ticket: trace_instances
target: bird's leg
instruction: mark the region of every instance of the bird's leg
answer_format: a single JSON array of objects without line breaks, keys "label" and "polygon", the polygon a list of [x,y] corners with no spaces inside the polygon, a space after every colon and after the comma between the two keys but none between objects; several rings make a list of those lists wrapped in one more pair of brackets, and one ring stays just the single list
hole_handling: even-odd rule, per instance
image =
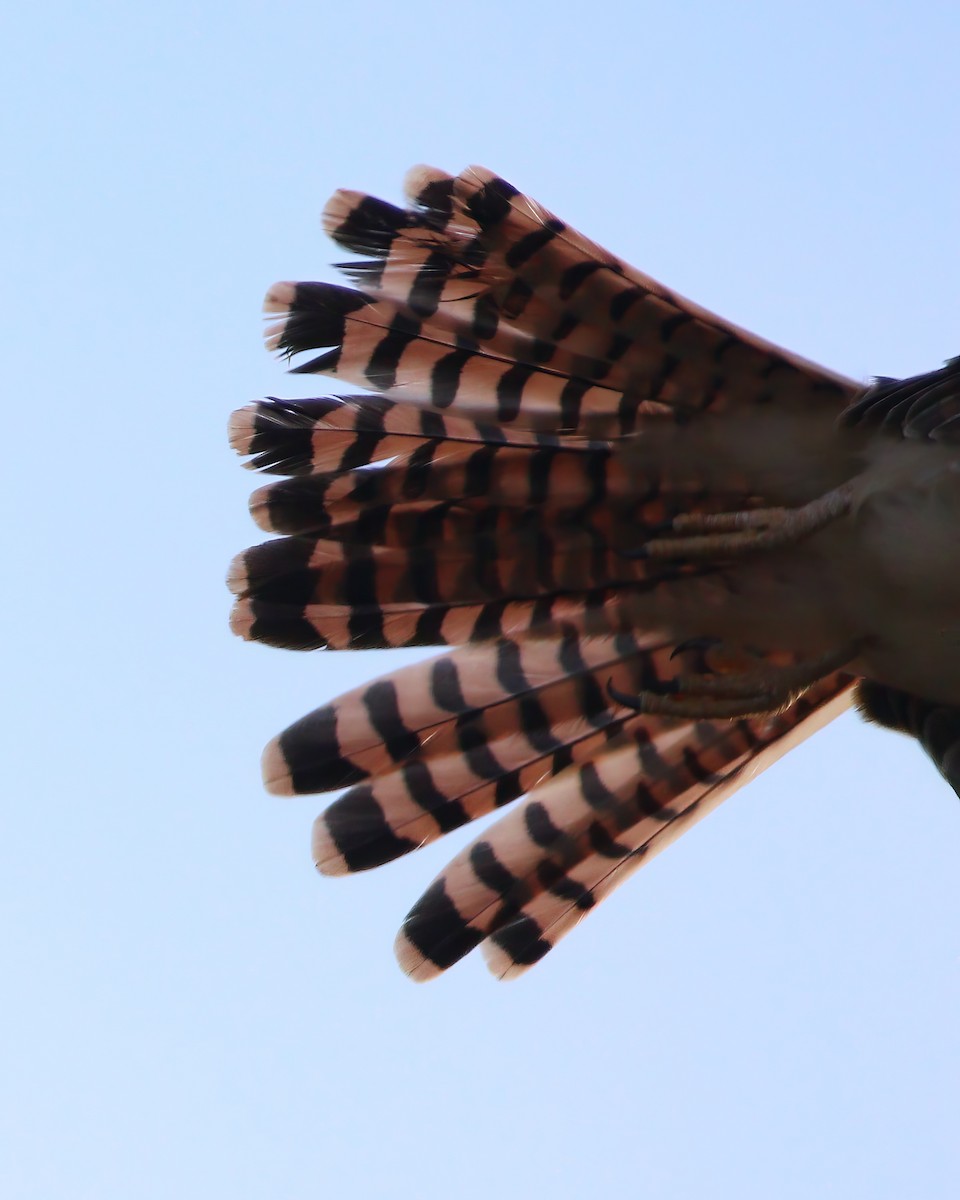
[{"label": "bird's leg", "polygon": [[767,663],[758,668],[713,674],[682,674],[658,683],[636,694],[625,693],[608,683],[608,693],[615,702],[642,713],[690,719],[711,719],[771,715],[785,709],[818,680],[850,663],[860,651],[861,642],[853,642],[818,657],[786,665]]},{"label": "bird's leg", "polygon": [[721,558],[737,557],[790,545],[818,531],[846,513],[850,506],[850,488],[843,485],[798,508],[775,507],[710,514],[680,514],[668,524],[666,535],[653,538],[634,551],[627,552],[629,557],[666,559]]}]

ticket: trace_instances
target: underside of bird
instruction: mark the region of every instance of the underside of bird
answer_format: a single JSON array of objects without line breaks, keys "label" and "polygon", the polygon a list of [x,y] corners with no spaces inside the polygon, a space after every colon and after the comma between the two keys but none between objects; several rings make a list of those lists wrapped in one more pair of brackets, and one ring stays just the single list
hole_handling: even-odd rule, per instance
[{"label": "underside of bird", "polygon": [[914,532],[902,492],[925,471],[936,505],[953,504],[960,384],[957,364],[912,380],[862,387],[772,346],[693,305],[604,251],[489,171],[471,167],[455,177],[423,167],[408,176],[406,209],[353,192],[336,192],[323,215],[328,235],[359,260],[340,264],[354,286],[278,283],[267,294],[268,344],[288,357],[319,351],[294,371],[325,374],[373,393],[256,402],[233,414],[230,440],[252,468],[283,478],[254,492],[250,509],[261,528],[278,536],[237,556],[230,573],[236,633],[293,650],[421,646],[457,648],[358,688],[300,720],[266,747],[266,786],[284,795],[347,789],[316,822],[313,853],[319,870],[333,875],[377,866],[525,796],[451,862],[409,913],[396,943],[401,966],[417,980],[434,976],[480,944],[497,976],[513,976],[537,961],[623,879],[761,769],[842,710],[855,693],[867,716],[918,737],[954,786],[960,774],[950,757],[960,730],[943,654],[960,655],[960,602],[917,569],[923,620],[940,624],[912,657],[903,652],[917,632],[895,602],[876,601],[902,585],[876,528],[894,523],[907,544],[948,534]]}]

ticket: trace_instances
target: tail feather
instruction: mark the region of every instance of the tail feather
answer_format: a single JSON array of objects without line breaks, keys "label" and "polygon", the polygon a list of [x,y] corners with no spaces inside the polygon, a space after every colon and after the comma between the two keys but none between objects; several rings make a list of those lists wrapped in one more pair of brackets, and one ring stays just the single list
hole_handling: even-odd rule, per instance
[{"label": "tail feather", "polygon": [[[488,968],[498,979],[512,979],[533,966],[593,909],[634,872],[716,808],[728,796],[799,743],[849,706],[852,683],[848,677],[838,675],[824,679],[786,711],[762,723],[740,722],[745,751],[737,763],[725,757],[736,750],[719,738],[711,745],[701,730],[701,746],[695,753],[701,756],[704,767],[712,760],[715,770],[724,772],[712,786],[692,787],[687,805],[672,801],[677,814],[651,833],[644,819],[618,837],[615,850],[611,843],[583,860],[572,873],[571,886],[561,883],[541,892],[483,941],[482,948]],[[693,762],[693,751],[686,758]]]},{"label": "tail feather", "polygon": [[[325,230],[342,246],[369,258],[340,266],[358,288],[394,302],[421,319],[441,315],[483,342],[510,337],[503,348],[518,361],[542,364],[562,352],[577,357],[587,377],[627,383],[631,376],[618,374],[617,363],[631,351],[630,340],[611,334],[605,320],[596,325],[559,307],[556,295],[541,296],[521,281],[513,271],[497,265],[498,256],[507,259],[511,247],[482,232],[476,221],[469,217],[462,185],[448,176],[443,182],[446,207],[441,213],[431,206],[422,212],[400,210],[357,192],[336,192],[324,213]],[[510,319],[522,315],[522,329]],[[458,219],[455,226],[451,220],[456,202]],[[477,286],[482,276],[484,288]]]},{"label": "tail feather", "polygon": [[[766,404],[775,398],[778,405],[820,403],[835,406],[850,394],[850,382],[752,335],[682,297],[592,242],[495,174],[481,167],[470,167],[458,178],[455,193],[480,226],[490,257],[501,259],[511,268],[511,289],[516,293],[518,284],[560,306],[568,322],[596,322],[599,317],[613,337],[629,343],[624,361],[635,365],[634,391],[646,377],[646,397],[675,407],[719,411],[740,404]],[[523,308],[513,305],[512,320],[523,321]]]},{"label": "tail feather", "polygon": [[[741,330],[673,292],[596,245],[491,172],[470,167],[452,182],[453,217],[440,232],[404,226],[398,209],[395,236],[364,275],[362,264],[353,264],[355,278],[362,286],[421,316],[451,324],[477,339],[506,337],[507,329],[521,334],[505,354],[519,362],[549,362],[560,374],[569,367],[568,355],[580,356],[571,378],[600,380],[630,392],[617,413],[606,416],[608,432],[617,422],[621,432],[633,429],[640,402],[660,402],[682,411],[721,410],[736,404],[779,403],[839,405],[851,396],[848,382]],[[366,222],[365,198],[354,198],[348,224],[354,231]],[[584,408],[599,429],[600,411],[590,409],[591,394]],[[375,221],[367,241],[376,242],[380,232]],[[422,300],[426,277],[430,282],[430,301]]]},{"label": "tail feather", "polygon": [[453,197],[456,178],[436,168],[422,166],[411,169],[404,181],[404,191],[411,208],[402,209],[365,193],[339,188],[326,204],[322,216],[323,229],[336,244],[351,252],[387,261],[397,248],[397,240],[412,231],[422,239],[427,239],[430,232],[437,235],[430,244],[442,246],[456,239],[463,243],[476,234],[476,226],[469,229],[458,228],[454,223],[455,213]]},{"label": "tail feather", "polygon": [[547,637],[557,625],[568,624],[581,631],[591,633],[615,631],[629,626],[632,595],[623,589],[605,589],[573,595],[546,596],[534,601],[497,600],[485,604],[412,602],[386,605],[332,605],[265,600],[252,593],[238,597],[231,615],[231,629],[240,637],[287,649],[385,649],[407,647],[453,646],[502,638]]},{"label": "tail feather", "polygon": [[229,432],[230,444],[239,454],[252,456],[244,466],[267,473],[289,475],[326,471],[345,471],[387,460],[409,449],[410,441],[478,444],[494,446],[561,447],[569,451],[592,452],[603,448],[604,443],[506,429],[423,408],[398,404],[383,397],[358,395],[286,400],[270,397],[245,406],[232,415]]},{"label": "tail feather", "polygon": [[232,624],[238,635],[292,648],[349,648],[409,645],[449,645],[528,633],[554,638],[562,622],[586,634],[629,630],[641,615],[669,609],[673,590],[682,584],[689,598],[716,590],[716,567],[693,564],[661,564],[629,555],[611,542],[614,532],[585,517],[580,522],[558,522],[554,531],[539,521],[498,522],[493,528],[475,528],[464,534],[404,544],[396,539],[386,543],[343,538],[288,537],[253,546],[236,557],[227,578],[236,600]]},{"label": "tail feather", "polygon": [[602,450],[589,455],[571,454],[562,449],[463,444],[411,439],[412,447],[394,455],[388,464],[345,471],[328,471],[296,476],[258,489],[251,498],[251,512],[260,527],[279,532],[303,535],[325,527],[327,514],[348,509],[354,514],[368,508],[396,506],[410,500],[447,500],[456,495],[460,504],[516,508],[537,505],[562,512],[588,512],[602,502],[611,506],[637,505],[636,482],[623,465],[605,462],[608,454]]},{"label": "tail feather", "polygon": [[[651,744],[647,730],[640,728],[631,736],[611,745],[587,763],[573,766],[540,787],[527,803],[503,817],[498,824],[456,857],[411,911],[402,927],[405,942],[418,950],[422,963],[402,962],[405,969],[419,979],[448,964],[461,947],[465,950],[527,914],[525,908],[546,892],[584,912],[594,904],[582,867],[590,860],[620,861],[699,800],[715,781],[699,769],[691,772],[677,755],[678,745]],[[440,910],[444,909],[448,926],[442,937],[436,937]],[[542,954],[548,949],[547,929],[541,926]],[[735,771],[739,755],[728,766]]]},{"label": "tail feather", "polygon": [[[323,283],[279,283],[269,291],[265,307],[282,318],[267,327],[267,346],[290,356],[330,346],[322,355],[294,368],[295,373],[324,373],[385,392],[404,401],[444,410],[452,407],[464,414],[521,427],[574,432],[634,425],[640,397],[628,396],[604,366],[521,334],[495,333],[483,342],[445,313],[423,321],[410,310],[369,294]],[[583,412],[588,428],[579,430]]]},{"label": "tail feather", "polygon": [[[536,640],[497,640],[411,665],[387,677],[357,688],[299,721],[272,743],[266,753],[265,770],[271,791],[292,794],[331,790],[388,773],[414,758],[427,763],[446,754],[449,744],[442,736],[466,730],[460,750],[469,742],[484,746],[496,729],[501,737],[520,732],[552,737],[553,725],[560,719],[596,720],[598,727],[606,723],[605,712],[622,711],[606,694],[603,685],[611,668],[624,659],[638,659],[633,685],[642,680],[646,685],[675,673],[676,665],[655,636],[582,637],[569,627],[559,626],[554,637]],[[593,695],[588,700],[581,677],[593,676]],[[527,715],[518,726],[512,723],[525,704]]]},{"label": "tail feather", "polygon": [[[616,554],[583,531],[575,531],[554,545],[524,547],[522,539],[509,539],[505,548],[481,537],[472,542],[452,542],[432,547],[361,546],[341,541],[300,538],[276,539],[251,548],[240,555],[230,584],[242,594],[256,593],[258,599],[287,601],[293,596],[305,603],[338,604],[344,607],[371,605],[383,607],[418,601],[424,606],[499,600],[506,591],[517,600],[589,591],[639,582],[648,564]],[[525,557],[518,560],[508,554],[514,547],[528,550]]]},{"label": "tail feather", "polygon": [[668,474],[618,454],[618,443],[508,429],[392,402],[382,397],[325,397],[295,401],[261,400],[236,412],[230,424],[231,443],[239,453],[252,456],[246,466],[292,478],[255,491],[251,504],[256,521],[268,532],[335,536],[338,529],[357,535],[356,522],[363,518],[366,528],[359,541],[385,541],[380,525],[400,517],[409,531],[403,542],[433,541],[428,524],[439,521],[436,536],[446,539],[460,529],[469,538],[485,529],[502,535],[521,525],[538,535],[556,528],[561,513],[576,525],[587,519],[610,526],[610,510],[630,509],[631,525],[621,525],[622,549],[635,549],[644,530],[656,529],[680,513],[721,511],[751,505],[751,489],[745,480],[731,477],[726,488],[708,488],[689,465]]},{"label": "tail feather", "polygon": [[657,727],[648,722],[611,744],[589,762],[567,768],[460,853],[409,912],[396,943],[401,967],[416,980],[428,979],[448,967],[482,941],[490,970],[505,979],[536,963],[631,872],[706,815],[741,784],[745,767],[754,776],[799,739],[809,735],[849,703],[850,678],[836,675],[819,683],[816,690],[776,717],[724,722],[701,722]]},{"label": "tail feather", "polygon": [[[252,468],[284,477],[255,491],[251,511],[263,530],[284,535],[237,556],[227,581],[236,597],[231,626],[244,638],[295,649],[439,645],[459,648],[351,691],[292,725],[264,751],[267,788],[282,795],[349,789],[316,820],[313,851],[320,870],[335,874],[377,866],[526,795],[527,799],[459,854],[410,912],[397,941],[401,965],[416,978],[429,978],[481,943],[494,973],[509,978],[538,960],[629,873],[847,702],[851,679],[829,674],[781,712],[735,720],[690,720],[649,715],[621,702],[623,697],[678,688],[686,640],[711,633],[724,606],[739,605],[745,579],[726,558],[646,559],[643,546],[680,516],[747,511],[805,499],[803,471],[776,453],[803,413],[813,449],[857,391],[854,385],[754,337],[680,297],[600,248],[488,170],[469,168],[456,177],[422,167],[408,177],[406,209],[353,192],[337,192],[323,214],[326,230],[355,260],[342,267],[357,289],[315,283],[279,284],[268,293],[269,345],[289,356],[322,351],[296,371],[325,373],[382,394],[259,401],[233,414],[230,441]],[[756,463],[743,443],[751,422],[763,423]],[[760,655],[793,654],[794,646],[767,647]]]},{"label": "tail feather", "polygon": [[[459,318],[466,319],[477,296],[477,270],[483,256],[476,242],[479,228],[454,201],[454,178],[426,167],[409,174],[406,189],[412,207],[404,211],[355,191],[336,191],[323,212],[323,228],[340,247],[367,257],[338,266],[360,288],[394,300],[420,317],[432,316],[441,308],[456,307]],[[477,322],[477,333],[483,332],[483,322]]]},{"label": "tail feather", "polygon": [[[316,863],[327,874],[376,866],[517,798],[573,763],[589,761],[625,729],[640,727],[638,715],[610,700],[606,681],[634,688],[650,676],[656,659],[667,656],[638,648],[629,653],[629,639],[599,639],[586,657],[579,657],[584,645],[568,635],[568,646],[575,644],[580,667],[512,693],[420,732],[415,746],[401,760],[381,765],[369,779],[336,801],[316,823],[314,845]],[[303,780],[305,768],[317,760],[302,754],[303,746],[281,741],[277,748],[283,761],[284,780]],[[555,654],[556,648],[547,644],[544,654]],[[306,779],[311,785],[318,776],[311,773]],[[346,712],[339,715],[346,726]]]}]

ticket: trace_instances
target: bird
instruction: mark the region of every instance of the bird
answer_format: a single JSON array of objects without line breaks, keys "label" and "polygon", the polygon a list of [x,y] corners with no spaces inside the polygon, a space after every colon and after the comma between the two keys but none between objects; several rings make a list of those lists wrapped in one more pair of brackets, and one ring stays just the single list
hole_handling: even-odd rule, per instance
[{"label": "bird", "polygon": [[604,250],[493,172],[473,166],[456,175],[421,166],[407,174],[403,207],[348,189],[336,191],[323,212],[324,231],[352,258],[337,265],[348,283],[276,283],[266,295],[267,344],[302,374],[319,374],[362,390],[304,399],[261,398],[230,417],[229,440],[249,468],[276,478],[253,491],[250,513],[269,539],[238,554],[229,570],[232,630],[242,638],[296,651],[433,646],[444,652],[357,687],[295,722],[263,751],[264,784],[274,794],[341,792],[314,824],[313,861],[333,876],[380,866],[486,814],[507,810],[459,853],[410,910],[396,939],[398,963],[414,980],[432,979],[479,946],[496,978],[514,978],[533,966],[630,874],[773,761],[853,704],[866,719],[915,738],[960,795],[960,576],[955,528],[960,505],[960,358],[915,377],[856,382],[785,351],[695,305]]}]

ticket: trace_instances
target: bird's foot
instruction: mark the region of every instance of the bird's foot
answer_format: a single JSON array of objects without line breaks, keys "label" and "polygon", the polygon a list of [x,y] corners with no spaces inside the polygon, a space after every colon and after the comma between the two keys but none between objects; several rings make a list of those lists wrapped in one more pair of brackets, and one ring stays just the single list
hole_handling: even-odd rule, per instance
[{"label": "bird's foot", "polygon": [[[719,663],[711,654],[711,663],[703,673],[683,674],[662,681],[638,693],[628,694],[608,683],[608,693],[615,702],[641,713],[689,719],[721,719],[774,714],[788,707],[806,690],[826,675],[843,668],[856,657],[861,647],[858,641],[814,658],[804,659],[784,665],[771,662],[758,655],[748,654],[755,665],[739,668],[745,652]],[[696,639],[677,648],[680,652],[688,648],[716,650],[723,644],[710,639]]]},{"label": "bird's foot", "polygon": [[667,559],[728,559],[788,546],[818,531],[847,512],[851,503],[849,487],[843,485],[798,508],[771,507],[710,514],[680,514],[669,522],[662,536],[654,537],[635,550],[628,552],[628,557]]}]

